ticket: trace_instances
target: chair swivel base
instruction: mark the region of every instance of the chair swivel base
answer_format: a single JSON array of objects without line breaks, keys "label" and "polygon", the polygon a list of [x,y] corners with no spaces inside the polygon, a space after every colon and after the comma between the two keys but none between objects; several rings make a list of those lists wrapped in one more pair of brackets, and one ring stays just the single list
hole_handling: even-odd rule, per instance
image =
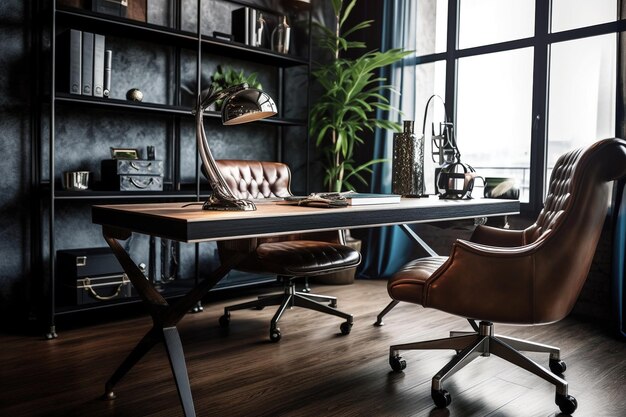
[{"label": "chair swivel base", "polygon": [[[305,308],[340,317],[347,320],[340,325],[340,330],[343,335],[349,334],[353,324],[353,316],[336,309],[337,305],[337,301],[336,297],[320,295],[296,291],[295,284],[292,277],[279,277],[284,283],[284,292],[276,294],[264,296],[260,296],[255,300],[231,306],[225,307],[224,314],[219,320],[220,327],[224,328],[228,328],[230,321],[230,311],[255,308],[260,310],[267,306],[278,305],[279,307],[272,319],[270,325],[270,340],[277,343],[282,337],[278,323],[287,308],[295,306]],[[329,302],[329,306],[322,303]]]},{"label": "chair swivel base", "polygon": [[[443,382],[479,356],[489,356],[493,354],[530,372],[557,386],[555,401],[562,413],[571,414],[577,409],[577,400],[572,396],[568,395],[568,385],[566,381],[555,374],[562,374],[566,368],[565,363],[560,360],[560,350],[555,347],[493,334],[493,323],[481,321],[478,332],[451,332],[451,337],[434,340],[390,346],[389,360],[390,366],[394,371],[399,372],[406,368],[406,361],[402,359],[399,352],[403,350],[444,349],[451,349],[457,352],[453,359],[447,364],[433,377],[432,382],[431,396],[436,406],[440,408],[447,407],[451,402],[451,396],[443,387]],[[549,365],[551,372],[520,353],[520,351],[526,351],[550,353]]]}]

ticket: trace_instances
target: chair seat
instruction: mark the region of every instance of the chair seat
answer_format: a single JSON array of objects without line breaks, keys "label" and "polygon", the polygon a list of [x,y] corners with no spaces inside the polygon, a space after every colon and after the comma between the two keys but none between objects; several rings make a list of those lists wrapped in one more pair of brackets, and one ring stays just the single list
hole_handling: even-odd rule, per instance
[{"label": "chair seat", "polygon": [[387,286],[389,295],[395,300],[416,303],[422,305],[424,285],[427,280],[449,257],[444,256],[430,257],[417,259],[410,262],[405,265],[397,272],[392,277],[389,281]]},{"label": "chair seat", "polygon": [[266,243],[260,244],[247,260],[242,265],[243,269],[249,261],[258,270],[260,264],[265,271],[279,275],[298,276],[308,276],[322,274],[357,266],[361,260],[361,256],[358,251],[343,245],[320,241],[298,240],[296,241],[287,241]]}]

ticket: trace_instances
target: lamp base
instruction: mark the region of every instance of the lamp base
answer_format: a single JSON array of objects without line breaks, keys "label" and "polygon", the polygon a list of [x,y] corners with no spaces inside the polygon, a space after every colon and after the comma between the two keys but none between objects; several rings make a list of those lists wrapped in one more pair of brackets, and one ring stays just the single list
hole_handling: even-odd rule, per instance
[{"label": "lamp base", "polygon": [[256,211],[256,206],[252,201],[246,200],[237,199],[233,200],[216,198],[213,194],[207,201],[205,201],[202,207],[203,210],[222,211]]}]

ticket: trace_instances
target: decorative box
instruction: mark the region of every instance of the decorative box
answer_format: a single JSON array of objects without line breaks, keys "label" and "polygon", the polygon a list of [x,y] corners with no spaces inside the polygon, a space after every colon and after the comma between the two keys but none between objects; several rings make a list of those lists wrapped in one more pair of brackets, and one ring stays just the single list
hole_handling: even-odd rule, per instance
[{"label": "decorative box", "polygon": [[76,304],[85,304],[132,297],[132,285],[110,248],[103,248],[88,248],[57,251],[57,282],[61,284],[60,291],[58,291],[59,297],[62,302],[69,305]]},{"label": "decorative box", "polygon": [[164,169],[162,160],[115,159],[101,160],[101,174],[103,186],[107,189],[111,190],[128,191],[163,191],[163,175]]}]

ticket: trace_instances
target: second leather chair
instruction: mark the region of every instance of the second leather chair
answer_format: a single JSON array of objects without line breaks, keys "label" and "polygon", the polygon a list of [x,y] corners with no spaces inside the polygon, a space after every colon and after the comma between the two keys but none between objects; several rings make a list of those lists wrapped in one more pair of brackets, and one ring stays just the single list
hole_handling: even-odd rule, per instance
[{"label": "second leather chair", "polygon": [[[282,338],[278,322],[286,309],[295,306],[306,308],[340,317],[345,319],[340,328],[342,334],[349,334],[353,323],[353,315],[336,310],[337,302],[335,297],[318,295],[296,291],[294,280],[298,278],[320,275],[355,267],[361,262],[361,256],[359,252],[344,245],[343,234],[339,231],[324,231],[257,238],[241,239],[218,242],[219,255],[222,260],[245,251],[247,257],[235,268],[247,272],[276,274],[284,286],[284,291],[279,294],[264,296],[252,301],[226,307],[220,322],[221,327],[229,327],[231,311],[253,308],[261,309],[271,305],[280,305],[270,323],[270,340],[277,342]],[[230,189],[237,198],[255,200],[286,197],[291,195],[290,187],[291,175],[288,166],[283,163],[236,160],[218,160],[217,164]]]}]

